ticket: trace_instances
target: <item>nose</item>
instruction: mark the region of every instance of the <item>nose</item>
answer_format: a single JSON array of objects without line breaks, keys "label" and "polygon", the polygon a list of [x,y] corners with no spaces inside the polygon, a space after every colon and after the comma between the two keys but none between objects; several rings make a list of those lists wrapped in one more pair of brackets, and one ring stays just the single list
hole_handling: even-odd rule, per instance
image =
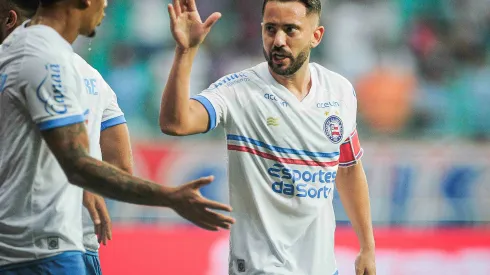
[{"label": "nose", "polygon": [[278,48],[280,48],[286,45],[286,34],[282,31],[277,31],[274,38],[274,46]]}]

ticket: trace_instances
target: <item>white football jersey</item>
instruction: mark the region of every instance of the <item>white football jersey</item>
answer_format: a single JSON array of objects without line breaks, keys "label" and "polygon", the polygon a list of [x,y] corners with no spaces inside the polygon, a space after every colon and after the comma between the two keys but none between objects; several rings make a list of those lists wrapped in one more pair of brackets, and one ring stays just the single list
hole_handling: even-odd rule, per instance
[{"label": "white football jersey", "polygon": [[[90,155],[95,158],[101,160],[102,158],[100,143],[100,135],[103,130],[126,122],[124,115],[117,103],[117,98],[114,92],[104,80],[98,71],[91,66],[82,58],[75,53],[75,64],[83,80],[89,104],[88,114],[86,118],[87,127],[89,135]],[[86,249],[95,252],[98,250],[99,246],[94,230],[94,225],[86,208],[83,206],[83,242]]]},{"label": "white football jersey", "polygon": [[39,25],[28,27],[21,25],[5,40],[0,49],[0,265],[8,264],[39,259],[55,255],[65,251],[83,251],[81,213],[82,189],[69,183],[65,174],[41,136],[41,131],[83,122],[85,110],[81,108],[84,94],[76,93],[84,88],[73,63],[74,54],[71,45],[50,27]]},{"label": "white football jersey", "polygon": [[354,165],[362,154],[356,131],[357,102],[353,86],[345,78],[314,63],[309,64],[312,84],[309,94],[301,101],[273,78],[266,62],[250,69],[223,77],[193,99],[202,103],[208,111],[211,129],[221,122],[226,132],[227,139],[229,170],[230,200],[236,224],[231,228],[229,274],[329,275],[337,273],[334,251],[335,218],[332,203],[338,165]]}]

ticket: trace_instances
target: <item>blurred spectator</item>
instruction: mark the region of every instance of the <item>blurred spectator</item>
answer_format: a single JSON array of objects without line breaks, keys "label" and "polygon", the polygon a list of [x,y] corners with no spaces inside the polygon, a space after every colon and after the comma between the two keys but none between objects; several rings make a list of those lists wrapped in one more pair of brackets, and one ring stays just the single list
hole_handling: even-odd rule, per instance
[{"label": "blurred spectator", "polygon": [[386,134],[395,134],[403,130],[409,120],[411,113],[414,94],[414,89],[416,84],[414,76],[385,68],[376,68],[369,73],[361,77],[355,85],[358,99],[358,109],[360,114],[360,118],[367,124],[372,131],[377,131]]},{"label": "blurred spectator", "polygon": [[149,91],[150,77],[141,61],[137,60],[135,54],[133,47],[127,44],[118,43],[113,45],[111,56],[111,67],[105,78],[108,83],[118,96],[118,101],[119,105],[125,114],[130,129],[132,134],[136,136],[142,135],[147,131],[149,127],[156,127],[158,121],[152,121],[146,116],[146,112],[148,104],[153,101],[150,97]]}]

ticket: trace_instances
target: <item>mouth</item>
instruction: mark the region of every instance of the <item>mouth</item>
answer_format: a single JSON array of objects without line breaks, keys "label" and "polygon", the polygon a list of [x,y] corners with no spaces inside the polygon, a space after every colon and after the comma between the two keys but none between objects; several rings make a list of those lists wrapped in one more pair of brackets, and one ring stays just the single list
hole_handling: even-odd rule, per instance
[{"label": "mouth", "polygon": [[273,53],[272,56],[272,61],[276,64],[281,64],[285,59],[289,58],[289,56],[284,54],[277,53]]}]

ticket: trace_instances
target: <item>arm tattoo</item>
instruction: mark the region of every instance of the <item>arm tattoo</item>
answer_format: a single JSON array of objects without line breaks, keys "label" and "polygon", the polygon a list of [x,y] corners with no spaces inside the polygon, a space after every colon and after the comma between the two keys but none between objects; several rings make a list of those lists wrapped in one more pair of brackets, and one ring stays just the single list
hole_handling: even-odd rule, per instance
[{"label": "arm tattoo", "polygon": [[165,188],[157,184],[134,177],[127,173],[107,163],[95,159],[89,156],[87,152],[88,148],[88,139],[85,127],[83,123],[80,123],[72,125],[44,131],[43,134],[45,140],[72,183],[95,193],[117,200],[135,204],[168,206],[168,201],[163,201],[164,198]]}]

